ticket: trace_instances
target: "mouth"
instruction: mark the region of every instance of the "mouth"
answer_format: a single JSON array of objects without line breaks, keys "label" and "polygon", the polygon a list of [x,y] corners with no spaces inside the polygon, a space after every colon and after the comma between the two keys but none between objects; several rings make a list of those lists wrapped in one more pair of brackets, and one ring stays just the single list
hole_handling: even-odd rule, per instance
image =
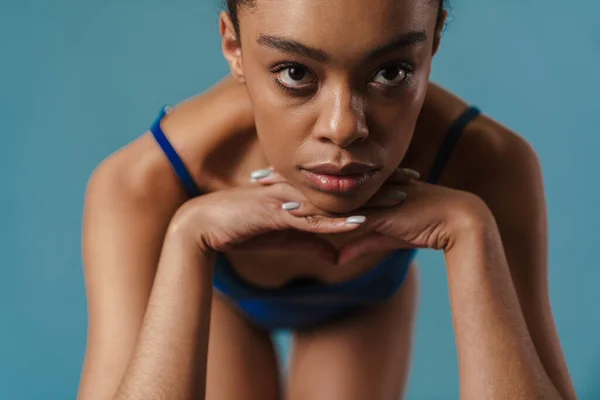
[{"label": "mouth", "polygon": [[326,163],[299,168],[306,179],[308,184],[317,190],[329,193],[349,193],[355,191],[369,182],[378,171],[378,167],[372,164],[352,163],[341,165],[329,163]]}]

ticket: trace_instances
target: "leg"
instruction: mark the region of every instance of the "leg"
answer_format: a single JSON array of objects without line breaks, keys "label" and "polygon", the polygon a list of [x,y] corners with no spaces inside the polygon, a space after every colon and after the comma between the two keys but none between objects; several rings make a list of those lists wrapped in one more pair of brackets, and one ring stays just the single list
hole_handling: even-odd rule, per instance
[{"label": "leg", "polygon": [[418,287],[416,266],[412,265],[402,287],[394,298],[383,304],[367,307],[356,314],[338,322],[307,332],[298,333],[295,338],[288,390],[290,400],[318,399],[331,400],[397,400],[402,397],[408,376],[410,360],[413,328],[416,308]]},{"label": "leg", "polygon": [[269,335],[255,327],[241,315],[229,301],[219,294],[215,294],[213,298],[208,357],[207,384],[207,400],[237,400],[242,399],[255,400],[279,400],[279,382],[277,364],[274,348]]}]

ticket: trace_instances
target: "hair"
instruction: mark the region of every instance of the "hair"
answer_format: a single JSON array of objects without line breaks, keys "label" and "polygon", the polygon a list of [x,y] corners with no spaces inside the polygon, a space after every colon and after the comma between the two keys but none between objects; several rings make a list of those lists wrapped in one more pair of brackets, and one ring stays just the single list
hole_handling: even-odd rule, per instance
[{"label": "hair", "polygon": [[[226,0],[226,8],[229,13],[236,33],[239,38],[240,31],[239,28],[239,23],[238,12],[241,7],[252,7],[255,3],[256,0]],[[438,6],[437,29],[442,28],[441,26],[443,19],[443,11],[448,9],[448,0],[432,0],[433,2],[437,2]]]}]

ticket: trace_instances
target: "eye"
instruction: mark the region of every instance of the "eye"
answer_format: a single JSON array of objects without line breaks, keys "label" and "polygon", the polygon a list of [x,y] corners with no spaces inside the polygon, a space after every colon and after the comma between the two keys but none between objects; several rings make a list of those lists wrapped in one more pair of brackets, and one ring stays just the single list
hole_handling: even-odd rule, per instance
[{"label": "eye", "polygon": [[374,82],[381,85],[390,86],[394,86],[403,83],[408,77],[409,71],[407,68],[400,65],[391,65],[383,68],[376,73],[373,79]]},{"label": "eye", "polygon": [[309,84],[313,83],[314,79],[313,75],[307,68],[303,66],[298,64],[292,65],[283,65],[276,71],[277,75],[277,80],[283,85],[290,88],[300,88]]}]

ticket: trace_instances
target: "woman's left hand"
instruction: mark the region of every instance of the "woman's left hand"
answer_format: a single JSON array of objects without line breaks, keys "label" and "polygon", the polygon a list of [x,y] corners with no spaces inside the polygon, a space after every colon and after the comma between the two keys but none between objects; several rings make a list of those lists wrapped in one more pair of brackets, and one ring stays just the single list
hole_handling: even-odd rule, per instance
[{"label": "woman's left hand", "polygon": [[407,196],[401,205],[388,208],[368,208],[363,214],[368,218],[361,228],[367,234],[358,237],[345,245],[340,251],[338,262],[345,263],[366,254],[386,250],[394,250],[402,248],[427,248],[446,252],[452,248],[456,242],[469,234],[479,234],[485,229],[489,229],[491,223],[495,223],[491,212],[483,201],[474,194],[412,179],[407,182],[401,171],[395,173],[375,196],[381,196],[381,192],[386,192],[391,187],[395,190],[404,192]]},{"label": "woman's left hand", "polygon": [[[338,255],[338,263],[343,264],[370,253],[407,248],[427,248],[448,251],[461,236],[470,233],[478,233],[495,223],[491,212],[482,200],[474,194],[445,187],[426,183],[419,181],[416,171],[404,169],[397,169],[382,187],[363,208],[352,213],[366,216],[366,221],[356,232],[364,233],[343,246]],[[266,185],[286,180],[274,171],[268,178],[257,181]],[[397,199],[404,198],[398,205]]]}]

